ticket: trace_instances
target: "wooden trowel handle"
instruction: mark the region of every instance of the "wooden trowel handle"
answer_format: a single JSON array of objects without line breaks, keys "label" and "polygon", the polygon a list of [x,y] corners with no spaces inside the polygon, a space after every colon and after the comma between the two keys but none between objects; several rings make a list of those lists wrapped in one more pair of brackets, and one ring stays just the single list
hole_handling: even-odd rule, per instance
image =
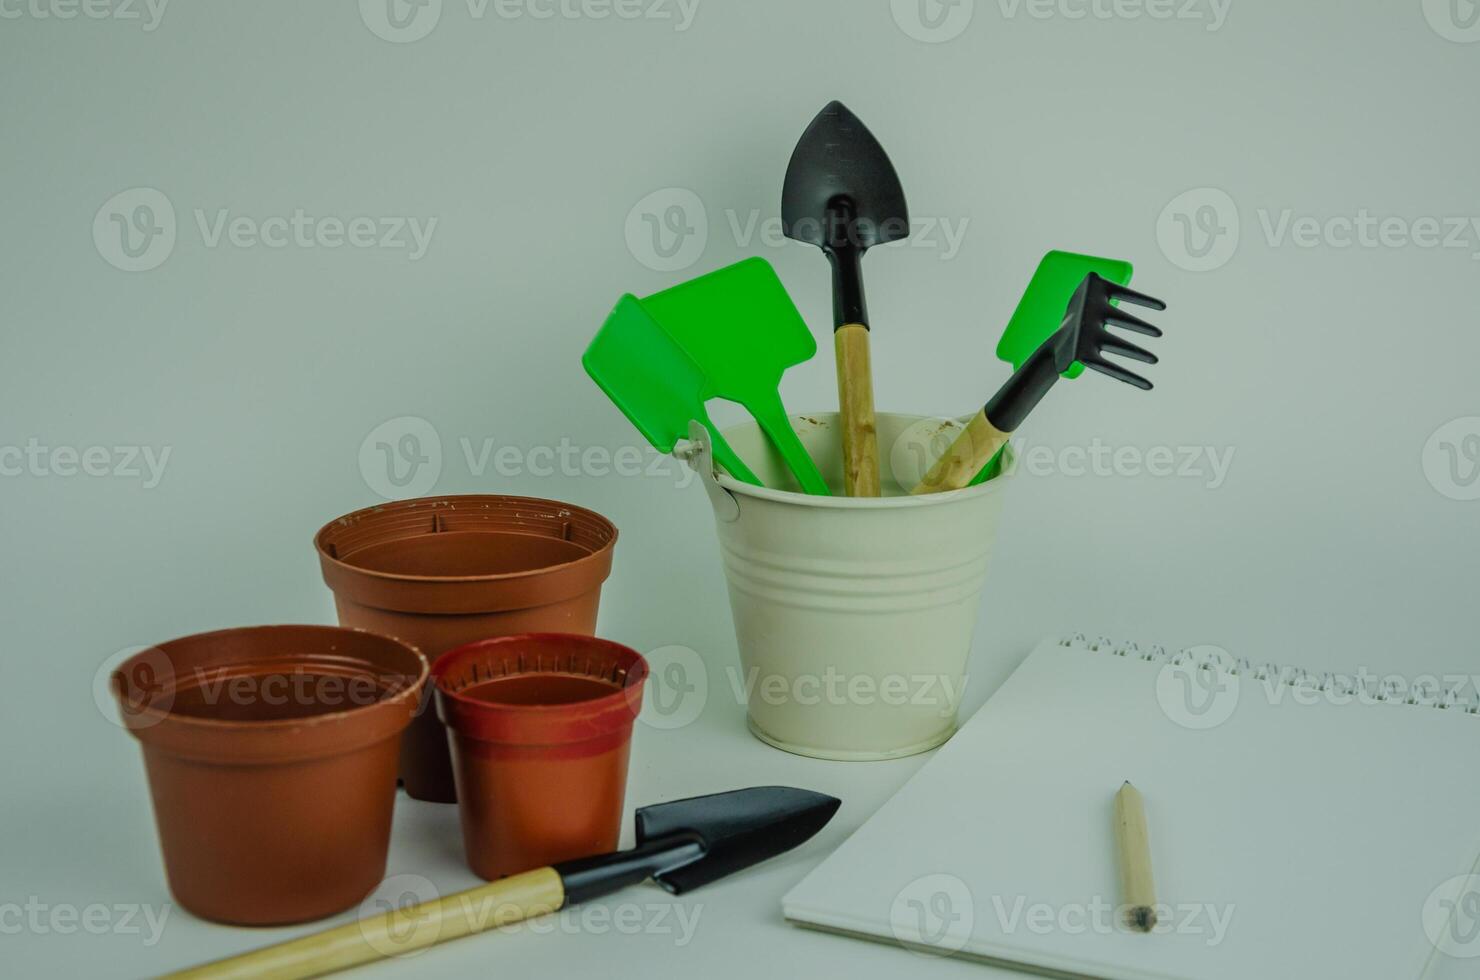
[{"label": "wooden trowel handle", "polygon": [[428,946],[559,910],[566,903],[561,874],[547,866],[436,900],[400,908],[311,935],[169,975],[165,978],[234,978],[271,978],[277,980],[317,977],[370,962],[387,959]]},{"label": "wooden trowel handle", "polygon": [[1011,434],[1000,430],[988,420],[985,410],[977,412],[965,429],[942,456],[935,462],[922,480],[910,493],[917,495],[965,488],[1008,441]]},{"label": "wooden trowel handle", "polygon": [[860,324],[850,324],[835,329],[835,345],[841,419],[845,493],[852,497],[878,497],[880,493],[880,469],[872,385],[868,328]]}]

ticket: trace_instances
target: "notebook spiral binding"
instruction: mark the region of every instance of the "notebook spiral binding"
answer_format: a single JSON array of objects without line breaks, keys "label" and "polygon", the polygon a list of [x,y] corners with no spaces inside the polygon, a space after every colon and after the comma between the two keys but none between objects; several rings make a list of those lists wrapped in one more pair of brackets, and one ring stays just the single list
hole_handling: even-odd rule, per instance
[{"label": "notebook spiral binding", "polygon": [[1080,632],[1060,639],[1061,647],[1156,663],[1176,665],[1193,664],[1205,670],[1223,670],[1229,674],[1288,689],[1332,694],[1343,699],[1405,704],[1480,716],[1480,694],[1466,677],[1461,687],[1445,688],[1444,683],[1430,675],[1411,686],[1396,678],[1354,677],[1327,672],[1317,673],[1300,668],[1269,663],[1256,664],[1247,658],[1238,658],[1216,647],[1185,648],[1171,652],[1161,644],[1143,648],[1135,642],[1118,642],[1102,636],[1092,640]]}]

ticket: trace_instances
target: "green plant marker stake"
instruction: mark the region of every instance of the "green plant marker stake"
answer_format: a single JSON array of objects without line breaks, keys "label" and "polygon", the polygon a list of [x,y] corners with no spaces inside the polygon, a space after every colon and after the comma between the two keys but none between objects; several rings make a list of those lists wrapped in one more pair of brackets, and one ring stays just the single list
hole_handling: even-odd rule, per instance
[{"label": "green plant marker stake", "polygon": [[671,454],[677,441],[688,437],[689,420],[699,420],[710,433],[715,460],[735,478],[758,486],[761,482],[725,441],[708,416],[705,404],[708,380],[699,367],[645,309],[636,296],[624,295],[582,357],[582,364],[591,377],[658,451]]},{"label": "green plant marker stake", "polygon": [[[1010,364],[1015,371],[1061,326],[1068,303],[1085,276],[1093,272],[1118,285],[1129,285],[1133,272],[1132,264],[1122,260],[1056,250],[1047,253],[1040,262],[1005,330],[996,350],[998,358]],[[968,485],[976,486],[1001,473],[1001,457],[1000,451]],[[1083,373],[1085,366],[1076,362],[1064,376],[1073,380]]]},{"label": "green plant marker stake", "polygon": [[641,306],[694,362],[707,380],[706,397],[720,397],[744,406],[756,420],[806,493],[827,496],[831,491],[791,425],[778,391],[784,370],[813,358],[817,350],[816,340],[771,265],[762,258],[750,258],[642,299]]}]

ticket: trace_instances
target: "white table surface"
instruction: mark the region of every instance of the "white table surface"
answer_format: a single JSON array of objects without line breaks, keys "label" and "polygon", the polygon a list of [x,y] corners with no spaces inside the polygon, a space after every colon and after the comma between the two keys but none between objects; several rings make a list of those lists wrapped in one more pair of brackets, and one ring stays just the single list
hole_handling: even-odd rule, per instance
[{"label": "white table surface", "polygon": [[[655,978],[793,976],[976,978],[1020,976],[1011,971],[813,931],[787,924],[781,916],[780,897],[887,799],[930,755],[879,763],[835,763],[799,757],[768,747],[747,733],[741,708],[711,686],[711,699],[694,723],[672,732],[637,724],[627,799],[634,805],[759,784],[789,784],[837,795],[844,804],[829,826],[801,848],[744,873],[676,898],[649,883],[548,919],[466,939],[361,969],[363,977],[458,977],[498,975],[572,976],[595,967],[610,976]],[[21,880],[39,895],[79,896],[77,901],[149,905],[165,915],[157,943],[144,934],[26,934],[0,937],[18,976],[63,975],[144,976],[252,949],[356,917],[358,910],[313,925],[279,929],[242,929],[205,922],[172,905],[159,864],[137,758],[120,732],[109,750],[110,771],[97,774],[107,790],[91,781],[57,781],[43,798],[17,799],[8,804],[33,836],[51,845],[7,854]],[[411,800],[399,793],[386,880],[362,908],[382,909],[382,902],[449,894],[481,883],[463,864],[456,807]],[[1429,980],[1469,978],[1469,962],[1444,960]],[[631,844],[630,819],[624,827],[624,843]]]}]

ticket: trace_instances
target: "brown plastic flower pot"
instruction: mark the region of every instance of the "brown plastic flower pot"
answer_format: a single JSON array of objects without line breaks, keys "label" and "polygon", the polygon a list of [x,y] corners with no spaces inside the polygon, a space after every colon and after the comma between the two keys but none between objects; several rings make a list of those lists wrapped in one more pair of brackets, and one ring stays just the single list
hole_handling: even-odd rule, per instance
[{"label": "brown plastic flower pot", "polygon": [[205,919],[240,925],[280,925],[316,919],[350,908],[371,892],[383,877],[390,833],[400,739],[421,700],[429,667],[423,655],[397,641],[365,632],[323,626],[269,626],[192,635],[145,650],[127,660],[111,677],[125,725],[141,741],[170,890],[182,906]]},{"label": "brown plastic flower pot", "polygon": [[[412,500],[364,509],[330,522],[315,537],[325,581],[334,593],[340,623],[392,636],[419,648],[432,662],[452,648],[483,639],[531,632],[594,633],[601,586],[609,575],[617,531],[610,521],[590,510],[552,500],[494,495],[470,495]],[[446,737],[432,710],[423,710],[406,735],[399,774],[410,797],[421,800],[453,803],[456,799]]]},{"label": "brown plastic flower pot", "polygon": [[443,655],[432,668],[438,713],[448,730],[467,860],[476,874],[491,880],[549,864],[617,849],[633,724],[641,706],[648,665],[638,652],[609,640],[565,634],[531,634],[473,643]]}]

